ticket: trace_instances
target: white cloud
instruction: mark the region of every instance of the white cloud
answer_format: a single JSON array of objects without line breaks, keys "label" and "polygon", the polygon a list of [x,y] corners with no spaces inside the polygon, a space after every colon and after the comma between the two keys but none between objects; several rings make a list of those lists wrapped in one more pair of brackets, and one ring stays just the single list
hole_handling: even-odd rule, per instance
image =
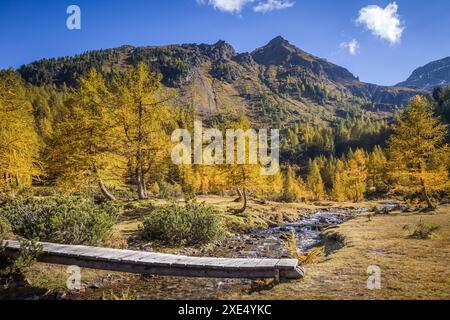
[{"label": "white cloud", "polygon": [[221,11],[233,13],[240,13],[245,5],[254,1],[255,0],[197,0],[198,3],[203,4],[208,4]]},{"label": "white cloud", "polygon": [[295,2],[288,0],[267,0],[264,2],[260,2],[252,9],[256,12],[264,13],[276,10],[280,10],[284,9],[289,8],[295,5]]},{"label": "white cloud", "polygon": [[197,3],[204,5],[209,5],[220,11],[227,12],[235,14],[240,14],[244,8],[251,3],[258,2],[253,8],[254,11],[260,13],[264,13],[275,10],[279,10],[289,8],[293,6],[295,2],[291,0],[197,0]]},{"label": "white cloud", "polygon": [[343,42],[340,44],[340,48],[344,49],[348,49],[350,54],[352,55],[356,55],[358,53],[360,46],[359,42],[355,39],[350,40],[352,41],[347,42]]},{"label": "white cloud", "polygon": [[398,6],[396,2],[394,2],[387,5],[384,9],[375,5],[370,5],[361,9],[359,12],[359,16],[355,23],[363,25],[368,29],[376,36],[387,41],[392,45],[399,43],[401,40],[402,34],[405,28],[397,12],[398,10]]}]

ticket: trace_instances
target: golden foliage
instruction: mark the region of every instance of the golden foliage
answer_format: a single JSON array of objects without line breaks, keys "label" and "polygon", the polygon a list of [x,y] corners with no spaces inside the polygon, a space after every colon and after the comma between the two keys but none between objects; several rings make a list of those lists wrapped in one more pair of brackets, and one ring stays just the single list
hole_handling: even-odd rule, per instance
[{"label": "golden foliage", "polygon": [[0,188],[4,190],[9,190],[16,189],[23,185],[27,186],[31,185],[32,179],[41,173],[39,162],[39,143],[34,121],[32,107],[28,99],[26,90],[19,76],[12,71],[2,71],[0,75]]},{"label": "golden foliage", "polygon": [[440,123],[438,119],[434,116],[430,102],[420,96],[416,96],[412,101],[408,108],[400,115],[394,127],[394,132],[389,141],[390,169],[390,173],[397,183],[397,188],[406,192],[411,193],[420,192],[427,203],[429,207],[433,207],[430,197],[430,192],[443,190],[447,188],[449,183],[448,174],[448,160],[449,148],[445,141],[447,133],[447,126]]}]

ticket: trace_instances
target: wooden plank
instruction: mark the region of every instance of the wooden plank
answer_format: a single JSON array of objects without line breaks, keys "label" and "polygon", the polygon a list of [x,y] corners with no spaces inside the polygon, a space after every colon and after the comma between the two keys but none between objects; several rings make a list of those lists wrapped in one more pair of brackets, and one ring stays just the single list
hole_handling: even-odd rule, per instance
[{"label": "wooden plank", "polygon": [[276,268],[281,269],[292,269],[298,266],[299,263],[297,259],[281,259],[277,261]]},{"label": "wooden plank", "polygon": [[276,269],[276,266],[279,261],[279,259],[262,259],[260,260],[262,261],[258,262],[257,267],[260,268],[272,269]]},{"label": "wooden plank", "polygon": [[[76,265],[81,267],[114,271],[168,276],[203,277],[230,278],[249,278],[249,279],[278,277],[290,279],[298,279],[304,275],[304,269],[298,266],[298,261],[294,259],[252,259],[240,258],[236,259],[228,258],[196,257],[192,257],[158,253],[127,250],[112,249],[96,247],[64,245],[49,243],[40,243],[43,247],[43,254],[38,257],[37,261],[65,265]],[[20,248],[20,242],[10,240],[5,242],[9,252],[17,252]]]},{"label": "wooden plank", "polygon": [[172,255],[158,254],[148,254],[148,255],[138,261],[137,260],[137,264],[146,265],[152,265],[164,267],[169,267],[174,264],[177,260],[176,256]]},{"label": "wooden plank", "polygon": [[[64,256],[80,256],[88,257],[92,255],[88,253],[91,251],[88,247],[80,246],[73,246],[65,245],[59,246],[59,245],[56,247],[44,246],[44,251],[44,252],[49,253],[55,253]],[[45,249],[46,247],[50,250]]]},{"label": "wooden plank", "polygon": [[117,261],[121,261],[125,258],[131,256],[131,255],[136,253],[136,252],[125,250],[121,251],[108,249],[105,249],[94,254],[93,252],[92,256],[93,256],[98,260]]},{"label": "wooden plank", "polygon": [[8,241],[4,241],[4,246],[5,244],[7,248],[16,249],[20,249],[20,243],[18,241],[6,240]]}]

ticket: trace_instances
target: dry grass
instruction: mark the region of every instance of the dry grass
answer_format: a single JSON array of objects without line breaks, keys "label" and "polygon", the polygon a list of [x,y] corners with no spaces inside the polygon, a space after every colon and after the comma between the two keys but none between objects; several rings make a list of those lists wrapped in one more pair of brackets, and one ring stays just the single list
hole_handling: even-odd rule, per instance
[{"label": "dry grass", "polygon": [[319,246],[321,247],[314,248],[309,251],[306,255],[302,255],[298,257],[298,258],[300,262],[303,266],[313,264],[318,262],[321,257],[325,253],[325,249],[323,246]]},{"label": "dry grass", "polygon": [[311,264],[316,263],[325,252],[325,247],[323,246],[317,247],[310,250],[307,254],[303,255],[299,253],[298,248],[298,243],[294,232],[284,234],[284,244],[288,251],[291,256],[295,259],[299,260],[301,265],[307,265]]},{"label": "dry grass", "polygon": [[126,288],[128,289],[122,291],[119,295],[113,292],[111,290],[109,294],[103,293],[103,300],[122,301],[130,301],[139,300],[139,298],[137,294],[129,288]]}]

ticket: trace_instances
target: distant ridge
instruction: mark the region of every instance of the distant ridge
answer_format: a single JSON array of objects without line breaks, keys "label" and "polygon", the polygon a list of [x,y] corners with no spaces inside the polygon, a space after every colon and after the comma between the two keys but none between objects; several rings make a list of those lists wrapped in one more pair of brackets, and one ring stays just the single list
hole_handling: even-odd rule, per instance
[{"label": "distant ridge", "polygon": [[399,83],[398,86],[403,86],[425,90],[431,90],[437,87],[444,86],[450,84],[450,57],[448,57],[443,59],[431,62],[420,68],[416,69],[408,79],[404,82]]}]

